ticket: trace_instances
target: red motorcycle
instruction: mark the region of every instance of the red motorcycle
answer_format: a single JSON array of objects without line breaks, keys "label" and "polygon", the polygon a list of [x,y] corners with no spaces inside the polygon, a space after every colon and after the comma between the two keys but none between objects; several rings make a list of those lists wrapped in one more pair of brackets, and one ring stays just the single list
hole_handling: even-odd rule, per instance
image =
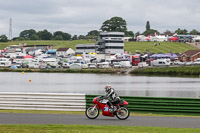
[{"label": "red motorcycle", "polygon": [[102,115],[107,116],[114,117],[116,115],[117,118],[121,120],[124,120],[128,118],[130,114],[130,112],[128,108],[124,106],[128,105],[128,102],[121,100],[120,103],[113,105],[114,107],[114,111],[112,112],[110,112],[109,107],[108,103],[107,105],[108,100],[101,96],[98,97],[95,97],[93,100],[94,105],[89,106],[86,110],[85,112],[86,116],[90,119],[94,119],[98,117],[99,115],[100,110],[102,110]]}]

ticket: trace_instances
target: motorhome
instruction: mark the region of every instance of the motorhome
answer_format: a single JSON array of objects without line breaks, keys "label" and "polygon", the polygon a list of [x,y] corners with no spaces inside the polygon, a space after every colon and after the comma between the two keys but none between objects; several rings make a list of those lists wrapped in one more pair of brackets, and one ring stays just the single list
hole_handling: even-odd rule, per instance
[{"label": "motorhome", "polygon": [[42,63],[37,60],[32,60],[28,65],[29,68],[40,68],[40,65]]},{"label": "motorhome", "polygon": [[43,62],[47,64],[47,67],[52,68],[57,68],[58,66],[58,62],[56,58],[46,58],[42,60],[44,61]]},{"label": "motorhome", "polygon": [[151,61],[151,66],[170,66],[171,62],[170,59],[159,59]]},{"label": "motorhome", "polygon": [[110,68],[110,66],[108,62],[100,62],[102,63],[97,63],[97,67],[100,68]]},{"label": "motorhome", "polygon": [[82,69],[82,64],[78,63],[72,63],[74,64],[70,64],[69,68],[72,69]]},{"label": "motorhome", "polygon": [[122,67],[129,68],[133,66],[131,65],[130,61],[122,61],[120,62],[121,66]]},{"label": "motorhome", "polygon": [[0,67],[10,67],[11,65],[11,61],[9,59],[5,58],[0,58]]}]

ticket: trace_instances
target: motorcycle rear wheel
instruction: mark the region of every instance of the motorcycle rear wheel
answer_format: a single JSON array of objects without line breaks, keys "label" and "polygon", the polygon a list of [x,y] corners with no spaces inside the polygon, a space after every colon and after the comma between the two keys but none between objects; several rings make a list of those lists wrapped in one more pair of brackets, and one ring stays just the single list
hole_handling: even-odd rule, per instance
[{"label": "motorcycle rear wheel", "polygon": [[95,107],[91,106],[87,108],[85,112],[86,116],[90,119],[94,119],[98,117],[99,115],[99,110]]},{"label": "motorcycle rear wheel", "polygon": [[120,107],[117,111],[116,114],[117,118],[121,120],[124,120],[128,118],[130,114],[130,112],[128,108],[124,107]]}]

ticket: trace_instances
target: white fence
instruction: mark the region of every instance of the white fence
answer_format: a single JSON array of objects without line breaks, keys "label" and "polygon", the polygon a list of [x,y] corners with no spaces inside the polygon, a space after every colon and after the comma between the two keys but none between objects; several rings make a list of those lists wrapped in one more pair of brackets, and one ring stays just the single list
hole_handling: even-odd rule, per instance
[{"label": "white fence", "polygon": [[0,109],[6,109],[33,110],[50,110],[69,111],[84,111],[86,105],[85,94],[65,93],[24,93],[18,92],[0,92]]}]

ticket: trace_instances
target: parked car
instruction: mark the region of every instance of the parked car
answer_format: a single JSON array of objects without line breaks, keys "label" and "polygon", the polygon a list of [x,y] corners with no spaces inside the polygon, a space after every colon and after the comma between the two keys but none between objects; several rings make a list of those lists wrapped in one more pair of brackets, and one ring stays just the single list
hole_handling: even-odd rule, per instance
[{"label": "parked car", "polygon": [[150,65],[145,62],[141,62],[139,63],[138,64],[139,69],[140,68],[147,67]]},{"label": "parked car", "polygon": [[200,65],[200,58],[197,58],[194,63],[196,65]]},{"label": "parked car", "polygon": [[121,68],[121,63],[119,62],[114,62],[113,65],[114,68]]},{"label": "parked car", "polygon": [[88,68],[96,68],[96,63],[88,63]]},{"label": "parked car", "polygon": [[189,65],[194,65],[194,62],[185,62],[185,65],[189,66],[187,65],[191,66]]},{"label": "parked car", "polygon": [[17,68],[21,68],[22,66],[22,64],[21,63],[13,62],[12,61],[12,66],[16,66]]},{"label": "parked car", "polygon": [[173,64],[176,65],[185,65],[186,63],[185,62],[181,62],[177,60],[176,62],[175,60]]}]

